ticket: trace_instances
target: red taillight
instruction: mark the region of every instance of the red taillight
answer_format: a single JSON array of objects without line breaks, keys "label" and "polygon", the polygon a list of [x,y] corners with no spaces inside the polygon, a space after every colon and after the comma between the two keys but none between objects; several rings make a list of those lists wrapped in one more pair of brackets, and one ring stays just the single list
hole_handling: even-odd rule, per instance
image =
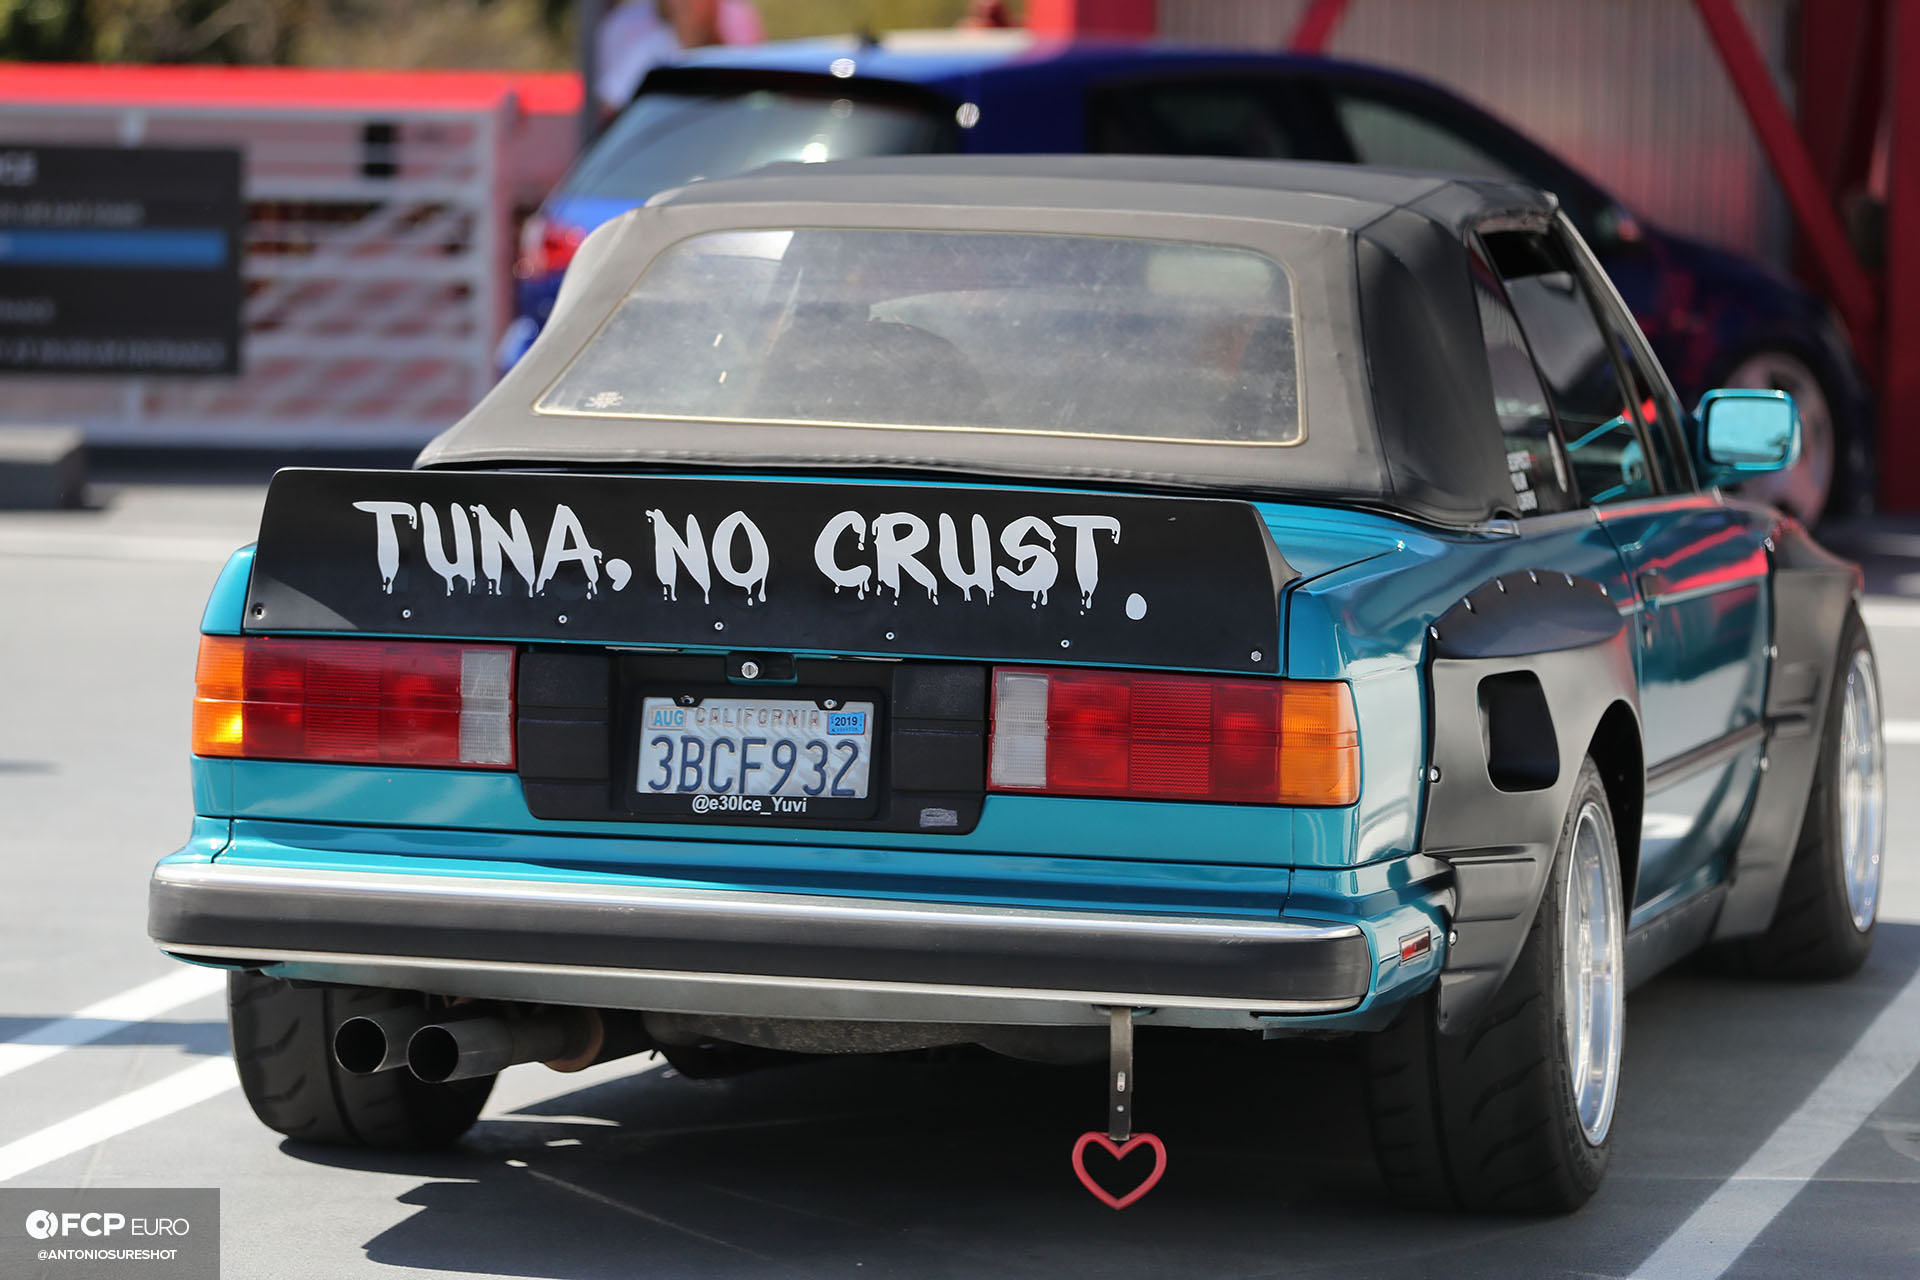
[{"label": "red taillight", "polygon": [[1359,778],[1357,731],[1350,688],[1343,682],[1232,679],[1091,670],[1004,668],[995,670],[990,782],[992,789],[1050,794],[1303,805],[1346,805],[1357,799]]},{"label": "red taillight", "polygon": [[391,765],[511,768],[514,764],[512,728],[514,653],[512,647],[353,639],[325,640],[203,636],[194,701],[193,750],[196,755]]},{"label": "red taillight", "polygon": [[537,213],[530,216],[522,226],[518,258],[515,264],[515,275],[523,279],[564,271],[575,255],[587,233],[584,229],[550,219],[544,215]]}]

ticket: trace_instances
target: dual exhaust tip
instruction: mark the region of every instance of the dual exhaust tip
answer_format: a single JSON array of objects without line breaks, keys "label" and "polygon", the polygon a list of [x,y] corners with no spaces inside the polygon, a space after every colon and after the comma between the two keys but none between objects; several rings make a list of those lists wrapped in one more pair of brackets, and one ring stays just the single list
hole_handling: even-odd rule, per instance
[{"label": "dual exhaust tip", "polygon": [[337,1064],[350,1073],[363,1076],[405,1067],[423,1083],[443,1083],[488,1076],[520,1063],[541,1062],[559,1071],[574,1071],[649,1047],[637,1026],[629,1035],[609,1037],[607,1023],[595,1009],[568,1009],[514,1017],[479,1015],[449,1018],[444,1011],[396,1007],[343,1020],[334,1034],[333,1051]]}]

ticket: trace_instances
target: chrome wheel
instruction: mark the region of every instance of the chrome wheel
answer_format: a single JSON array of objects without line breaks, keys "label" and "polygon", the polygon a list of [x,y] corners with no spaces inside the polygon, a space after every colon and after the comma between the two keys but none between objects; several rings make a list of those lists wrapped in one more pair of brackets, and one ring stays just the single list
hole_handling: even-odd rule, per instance
[{"label": "chrome wheel", "polygon": [[1800,461],[1788,471],[1756,478],[1741,485],[1742,492],[1782,507],[1809,525],[1817,522],[1826,507],[1832,488],[1837,454],[1835,425],[1829,400],[1816,375],[1800,358],[1782,351],[1764,351],[1745,359],[1726,376],[1725,386],[1785,391],[1793,397],[1801,418],[1802,442]]},{"label": "chrome wheel", "polygon": [[1849,907],[1855,929],[1864,934],[1874,923],[1881,877],[1885,804],[1885,762],[1878,691],[1872,651],[1863,647],[1854,652],[1846,676],[1842,708],[1838,787],[1841,824],[1841,853]]},{"label": "chrome wheel", "polygon": [[1595,1147],[1605,1140],[1613,1114],[1618,1081],[1624,1016],[1623,915],[1618,860],[1600,804],[1588,800],[1576,817],[1562,910],[1563,953],[1562,960],[1565,1045],[1573,1101],[1585,1139]]}]

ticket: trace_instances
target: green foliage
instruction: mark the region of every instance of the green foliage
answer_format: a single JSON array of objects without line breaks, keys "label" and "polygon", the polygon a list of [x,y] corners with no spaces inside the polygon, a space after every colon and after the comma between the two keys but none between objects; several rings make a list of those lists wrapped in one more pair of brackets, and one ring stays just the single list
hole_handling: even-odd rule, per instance
[{"label": "green foliage", "polygon": [[286,62],[292,50],[295,35],[307,12],[323,0],[0,0],[0,60],[258,63]]},{"label": "green foliage", "polygon": [[85,60],[92,56],[91,28],[87,21],[82,0],[0,0],[0,59],[44,61],[51,60]]},{"label": "green foliage", "polygon": [[768,39],[773,40],[803,36],[865,32],[880,34],[893,30],[950,27],[965,14],[968,0],[761,0],[759,6]]},{"label": "green foliage", "polygon": [[[573,4],[568,0],[0,0],[0,61],[92,61],[310,64],[331,66],[564,68],[572,64]],[[967,0],[758,0],[768,39],[951,26],[967,12]]]},{"label": "green foliage", "polygon": [[573,61],[570,6],[538,0],[308,0],[312,8],[294,43],[292,61],[306,65],[415,68],[450,67],[526,70],[567,69]]}]

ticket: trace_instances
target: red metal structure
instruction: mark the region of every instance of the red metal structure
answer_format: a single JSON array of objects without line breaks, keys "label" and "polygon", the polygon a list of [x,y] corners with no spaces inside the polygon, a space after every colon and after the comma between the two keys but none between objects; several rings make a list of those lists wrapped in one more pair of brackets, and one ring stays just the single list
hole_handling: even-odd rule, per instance
[{"label": "red metal structure", "polygon": [[1025,9],[1028,28],[1043,34],[1145,36],[1154,34],[1157,23],[1157,8],[1155,0],[1030,0]]},{"label": "red metal structure", "polygon": [[1873,286],[1852,250],[1828,190],[1823,188],[1806,145],[1786,107],[1733,0],[1693,0],[1775,171],[1815,260],[1829,296],[1836,304],[1855,338],[1863,363],[1871,365],[1871,350],[1860,339],[1875,332],[1878,308]]},{"label": "red metal structure", "polygon": [[[1690,0],[1793,212],[1802,274],[1833,303],[1848,329],[1860,361],[1880,392],[1879,492],[1882,504],[1891,509],[1920,509],[1920,78],[1890,76],[1887,68],[1920,64],[1920,0],[1828,0],[1800,6],[1797,36],[1798,113],[1788,108],[1734,0]],[[1031,0],[1031,25],[1050,34],[1155,34],[1152,0]],[[1352,0],[1307,0],[1286,42],[1297,52],[1326,52]],[[1877,196],[1885,197],[1884,261],[1864,261],[1842,215],[1848,205],[1871,209]]]},{"label": "red metal structure", "polygon": [[1324,53],[1347,8],[1348,0],[1313,0],[1302,14],[1289,40],[1289,47],[1295,52],[1319,54]]},{"label": "red metal structure", "polygon": [[[1920,508],[1920,233],[1920,206],[1920,79],[1911,73],[1893,77],[1889,117],[1885,269],[1882,282],[1886,301],[1884,361],[1881,379],[1881,494],[1888,506],[1903,509]],[[1890,66],[1911,66],[1920,55],[1920,7],[1911,0],[1899,0],[1886,50]]]}]

